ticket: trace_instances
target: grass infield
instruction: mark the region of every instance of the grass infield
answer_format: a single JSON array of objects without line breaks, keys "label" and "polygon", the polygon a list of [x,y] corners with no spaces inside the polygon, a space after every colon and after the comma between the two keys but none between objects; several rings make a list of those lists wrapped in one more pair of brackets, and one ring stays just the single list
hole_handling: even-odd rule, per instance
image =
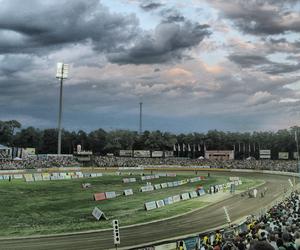
[{"label": "grass infield", "polygon": [[[6,181],[0,181],[0,237],[50,234],[81,231],[87,230],[111,228],[111,219],[118,219],[121,227],[122,226],[153,221],[174,216],[180,214],[202,207],[208,203],[202,202],[200,198],[183,201],[147,212],[144,208],[144,203],[195,190],[198,185],[203,185],[206,190],[208,186],[214,184],[222,184],[228,182],[228,177],[214,175],[206,180],[176,187],[157,190],[150,192],[139,192],[140,187],[146,185],[146,181],[141,181],[140,175],[134,175],[129,177],[137,177],[137,183],[131,183],[123,184],[122,179],[130,176],[125,175],[119,176],[105,173],[103,177],[82,179],[47,181],[43,181],[28,183],[20,180]],[[133,188],[134,195],[130,196],[126,196],[122,195],[110,200],[98,201],[93,201],[93,194],[99,192],[115,191],[121,194],[123,190]],[[195,175],[183,173],[178,173],[176,177],[163,177],[149,181],[153,184],[179,180],[195,177]],[[261,181],[249,178],[242,178],[243,184],[236,189],[239,190],[245,190],[249,187],[260,184]],[[91,214],[95,206],[101,209],[109,219],[97,221]],[[83,189],[81,186],[82,183],[91,183],[93,188]]]}]

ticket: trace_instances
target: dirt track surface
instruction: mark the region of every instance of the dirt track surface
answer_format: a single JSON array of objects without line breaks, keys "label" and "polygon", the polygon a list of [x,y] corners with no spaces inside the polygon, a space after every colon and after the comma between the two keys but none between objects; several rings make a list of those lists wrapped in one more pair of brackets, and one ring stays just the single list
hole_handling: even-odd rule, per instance
[{"label": "dirt track surface", "polygon": [[[235,195],[231,198],[208,206],[204,208],[182,216],[166,220],[143,225],[120,229],[121,241],[121,248],[134,246],[135,245],[146,244],[150,242],[164,240],[170,238],[179,237],[183,235],[193,234],[213,228],[217,227],[226,223],[224,213],[223,206],[226,206],[230,214],[232,221],[239,219],[252,213],[257,212],[263,207],[269,204],[284,193],[284,187],[288,187],[288,177],[284,176],[254,174],[250,175],[266,181],[265,185],[259,188],[260,189],[267,187],[268,191],[264,198],[255,198],[241,197],[241,195]],[[111,229],[107,231],[71,235],[53,236],[47,237],[0,240],[0,249],[45,250],[54,250],[62,249],[83,250],[101,249],[105,250],[113,248],[113,233]],[[249,176],[249,174],[234,173],[235,176]],[[233,173],[223,173],[218,172],[217,174],[232,175]]]}]

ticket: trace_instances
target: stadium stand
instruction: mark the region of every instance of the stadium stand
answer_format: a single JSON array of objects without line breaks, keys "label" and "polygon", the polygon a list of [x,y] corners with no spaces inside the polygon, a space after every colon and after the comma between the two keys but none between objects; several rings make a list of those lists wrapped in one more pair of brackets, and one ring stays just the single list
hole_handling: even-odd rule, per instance
[{"label": "stadium stand", "polygon": [[237,169],[267,170],[278,171],[293,172],[297,172],[297,162],[290,160],[229,160],[225,161],[215,160],[190,159],[184,158],[141,158],[119,157],[108,157],[105,156],[101,157],[95,157],[95,163],[100,167],[135,167],[149,165],[155,165],[159,166],[166,165],[163,167],[172,166],[208,166],[212,168]]},{"label": "stadium stand", "polygon": [[48,159],[33,159],[13,160],[1,159],[0,162],[0,169],[3,170],[24,169],[41,168],[62,167],[77,167],[81,166],[76,160],[70,157],[61,157],[63,158],[52,157],[54,158],[48,157]]},{"label": "stadium stand", "polygon": [[[287,160],[230,160],[226,161],[214,160],[189,159],[185,158],[141,158],[119,157],[108,157],[104,156],[102,157],[95,157],[94,161],[97,167],[127,167],[152,166],[157,166],[170,167],[174,166],[185,167],[185,166],[192,167],[205,167],[227,169],[241,169],[262,170],[266,170],[290,172],[297,172],[297,161]],[[0,156],[0,169],[17,169],[38,168],[61,167],[65,167],[72,166],[76,167],[81,166],[73,157],[63,157],[59,158],[55,157],[49,157],[46,159],[38,159],[32,158],[20,160],[10,160]]]},{"label": "stadium stand", "polygon": [[203,235],[199,235],[197,245],[195,249],[205,250],[206,249],[218,250],[223,249],[233,249],[244,250],[248,249],[253,250],[257,249],[270,250],[274,249],[277,250],[300,250],[300,196],[299,192],[295,191],[283,201],[269,209],[266,213],[259,218],[249,217],[246,222],[232,230],[226,230],[228,231],[220,230],[207,233]]}]

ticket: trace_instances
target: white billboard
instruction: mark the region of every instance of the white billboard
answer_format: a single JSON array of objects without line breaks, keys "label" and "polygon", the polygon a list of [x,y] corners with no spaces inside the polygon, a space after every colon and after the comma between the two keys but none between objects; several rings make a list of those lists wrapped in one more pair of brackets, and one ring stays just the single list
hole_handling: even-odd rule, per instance
[{"label": "white billboard", "polygon": [[152,151],[152,157],[156,157],[161,158],[163,157],[163,151]]},{"label": "white billboard", "polygon": [[263,155],[271,154],[271,150],[260,150],[260,154],[265,154]]},{"label": "white billboard", "polygon": [[125,157],[132,157],[132,150],[120,150],[119,155]]},{"label": "white billboard", "polygon": [[271,155],[260,155],[260,159],[271,159]]},{"label": "white billboard", "polygon": [[259,151],[260,155],[260,159],[271,159],[271,150],[261,150]]},{"label": "white billboard", "polygon": [[234,158],[234,151],[232,150],[206,150],[205,153],[205,157],[206,159],[219,160],[233,160]]},{"label": "white billboard", "polygon": [[287,152],[279,152],[278,155],[278,159],[285,159],[285,160],[289,159],[289,153]]},{"label": "white billboard", "polygon": [[148,157],[146,158],[150,157],[150,151],[148,150],[134,150],[134,157],[138,157],[136,158],[143,157]]}]

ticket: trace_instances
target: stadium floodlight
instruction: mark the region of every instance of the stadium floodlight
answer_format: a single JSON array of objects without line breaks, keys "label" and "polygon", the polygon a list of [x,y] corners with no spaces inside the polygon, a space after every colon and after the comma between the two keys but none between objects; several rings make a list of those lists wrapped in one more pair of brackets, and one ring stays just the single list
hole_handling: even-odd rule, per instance
[{"label": "stadium floodlight", "polygon": [[68,77],[69,69],[69,65],[61,62],[59,62],[58,64],[57,62],[57,67],[56,78],[60,79],[60,91],[59,104],[59,108],[58,127],[58,143],[57,154],[60,155],[61,153],[61,128],[62,110],[62,106],[63,88],[63,79],[67,79]]}]

